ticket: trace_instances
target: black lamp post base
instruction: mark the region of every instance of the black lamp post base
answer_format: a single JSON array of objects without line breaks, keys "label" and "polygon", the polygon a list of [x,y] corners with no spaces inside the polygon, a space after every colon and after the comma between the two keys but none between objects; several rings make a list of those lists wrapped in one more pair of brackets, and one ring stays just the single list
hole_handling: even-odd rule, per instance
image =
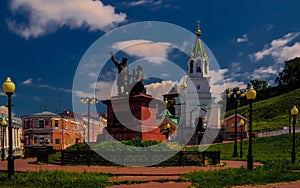
[{"label": "black lamp post base", "polygon": [[1,157],[1,161],[4,161],[5,159],[5,150],[3,148],[2,150],[1,153],[2,151]]},{"label": "black lamp post base", "polygon": [[253,156],[251,155],[249,156],[248,154],[248,159],[247,168],[249,171],[253,170]]}]

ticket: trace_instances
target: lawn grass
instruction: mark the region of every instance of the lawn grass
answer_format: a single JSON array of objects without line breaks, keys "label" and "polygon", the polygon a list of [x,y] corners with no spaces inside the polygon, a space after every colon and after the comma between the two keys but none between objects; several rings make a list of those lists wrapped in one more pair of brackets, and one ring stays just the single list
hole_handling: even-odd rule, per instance
[{"label": "lawn grass", "polygon": [[76,172],[54,171],[47,171],[42,170],[35,172],[15,173],[14,178],[10,180],[7,179],[7,173],[0,172],[0,183],[1,187],[44,187],[42,188],[51,187],[79,187],[77,188],[86,187],[105,187],[113,184],[108,181],[108,179],[113,176],[110,174],[99,173],[91,172],[87,173],[87,172],[80,173]]},{"label": "lawn grass", "polygon": [[254,185],[271,183],[284,182],[296,181],[300,179],[300,173],[289,171],[287,164],[283,163],[279,163],[269,163],[262,167],[257,167],[252,170],[254,171],[249,171],[245,168],[241,168],[235,169],[231,168],[222,170],[207,171],[207,172],[203,171],[188,173],[180,176],[185,179],[187,179],[192,182],[192,185],[197,187],[210,188],[210,187],[217,188],[237,186],[244,185]]},{"label": "lawn grass", "polygon": [[[289,117],[290,109],[295,105],[300,107],[300,89],[298,89],[287,93],[273,98],[253,103],[253,131],[258,132],[264,132],[276,130],[282,130],[284,126],[288,126],[290,115]],[[238,108],[238,113],[248,118],[249,116],[249,106],[245,106]],[[227,117],[235,113],[233,109],[230,111],[226,112],[225,117]],[[300,121],[298,121],[296,125],[300,126]]]},{"label": "lawn grass", "polygon": [[[258,161],[264,163],[277,160],[288,161],[291,159],[292,141],[292,134],[285,134],[277,136],[269,137],[252,138],[253,151],[254,161]],[[234,142],[212,145],[208,148],[208,152],[209,151],[221,150],[221,159],[234,160],[247,160],[248,147],[249,143],[248,140],[243,140],[243,158],[236,158],[232,157],[233,150],[234,146]],[[300,156],[300,133],[296,133],[296,146],[296,155]],[[240,140],[238,143],[238,154],[240,151]],[[194,150],[199,148],[195,147]]]},{"label": "lawn grass", "polygon": [[[190,181],[194,187],[203,187],[207,188],[212,187],[227,187],[243,185],[254,185],[271,183],[295,181],[300,180],[300,173],[291,170],[300,170],[300,133],[296,133],[296,164],[291,165],[292,134],[287,134],[271,137],[253,138],[253,151],[254,161],[262,162],[265,166],[253,168],[253,171],[249,171],[245,168],[217,170],[211,171],[201,171],[180,175],[180,179],[177,181]],[[102,187],[120,184],[127,184],[142,183],[137,181],[125,181],[113,182],[108,179],[114,176],[109,174],[86,172],[81,173],[58,171],[42,171],[37,172],[15,173],[15,176],[13,180],[7,180],[7,174],[2,172],[0,174],[0,183],[1,187]],[[233,146],[234,142],[213,145],[208,148],[208,151],[212,151],[221,150],[221,159],[234,160],[247,160],[248,140],[243,140],[243,158],[232,158]],[[186,150],[199,150],[199,147],[186,148]],[[238,143],[238,148],[239,150],[240,143]]]},{"label": "lawn grass", "polygon": [[[291,171],[292,170],[300,170],[300,133],[296,133],[296,164],[292,165],[291,162],[292,134],[286,134],[278,136],[255,138],[253,140],[253,151],[254,161],[262,162],[265,166],[255,168],[250,172],[244,168],[232,169],[218,170],[206,172],[195,172],[182,175],[182,177],[192,182],[195,187],[228,187],[240,185],[252,185],[282,182],[286,182],[300,180],[300,173]],[[243,140],[243,158],[236,158],[232,157],[234,142],[228,143],[211,145],[208,149],[208,151],[221,150],[221,159],[232,160],[247,160],[248,140]],[[199,147],[186,148],[189,150],[199,150]],[[239,149],[240,143],[238,143],[238,151]]]}]

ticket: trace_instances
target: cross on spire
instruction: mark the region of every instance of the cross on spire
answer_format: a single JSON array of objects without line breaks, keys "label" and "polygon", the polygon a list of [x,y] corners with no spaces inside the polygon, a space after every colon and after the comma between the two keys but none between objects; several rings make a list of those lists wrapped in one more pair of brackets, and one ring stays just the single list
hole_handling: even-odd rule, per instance
[{"label": "cross on spire", "polygon": [[200,26],[200,20],[197,20],[198,29],[197,30],[196,35],[199,37],[201,33]]}]

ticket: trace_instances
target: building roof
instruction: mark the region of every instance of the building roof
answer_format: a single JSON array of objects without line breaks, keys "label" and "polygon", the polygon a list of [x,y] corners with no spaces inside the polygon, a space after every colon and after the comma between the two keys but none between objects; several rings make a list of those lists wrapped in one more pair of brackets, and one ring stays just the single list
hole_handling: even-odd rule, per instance
[{"label": "building roof", "polygon": [[202,58],[206,57],[206,52],[203,45],[201,40],[200,37],[201,32],[199,22],[198,24],[198,29],[196,33],[197,37],[196,42],[193,49],[193,56],[194,58],[199,56],[199,54]]},{"label": "building roof", "polygon": [[178,125],[179,121],[179,118],[178,117],[173,115],[166,109],[161,113],[161,114],[157,116],[157,124],[161,124],[162,120],[163,122],[166,117],[169,121],[175,122],[173,123],[177,125]]},{"label": "building roof", "polygon": [[[225,121],[234,117],[235,117],[235,114],[232,115],[224,119],[224,121]],[[245,120],[247,120],[247,118],[239,114],[237,114],[237,116]]]},{"label": "building roof", "polygon": [[49,117],[54,116],[61,116],[57,114],[52,112],[46,111],[42,112],[41,112],[29,115],[23,116],[24,117],[33,116],[38,117],[40,117],[51,116]]},{"label": "building roof", "polygon": [[168,93],[169,94],[178,94],[178,89],[179,91],[178,86],[176,83],[170,90]]}]

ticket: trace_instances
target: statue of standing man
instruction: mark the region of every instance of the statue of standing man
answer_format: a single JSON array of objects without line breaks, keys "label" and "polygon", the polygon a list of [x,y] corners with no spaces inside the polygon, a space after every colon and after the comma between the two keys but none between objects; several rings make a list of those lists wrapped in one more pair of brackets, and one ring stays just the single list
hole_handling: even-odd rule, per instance
[{"label": "statue of standing man", "polygon": [[120,63],[114,59],[114,56],[112,52],[110,52],[111,58],[115,65],[118,69],[117,88],[118,86],[118,95],[126,95],[128,92],[129,72],[127,64],[127,58],[122,58],[122,62]]}]

